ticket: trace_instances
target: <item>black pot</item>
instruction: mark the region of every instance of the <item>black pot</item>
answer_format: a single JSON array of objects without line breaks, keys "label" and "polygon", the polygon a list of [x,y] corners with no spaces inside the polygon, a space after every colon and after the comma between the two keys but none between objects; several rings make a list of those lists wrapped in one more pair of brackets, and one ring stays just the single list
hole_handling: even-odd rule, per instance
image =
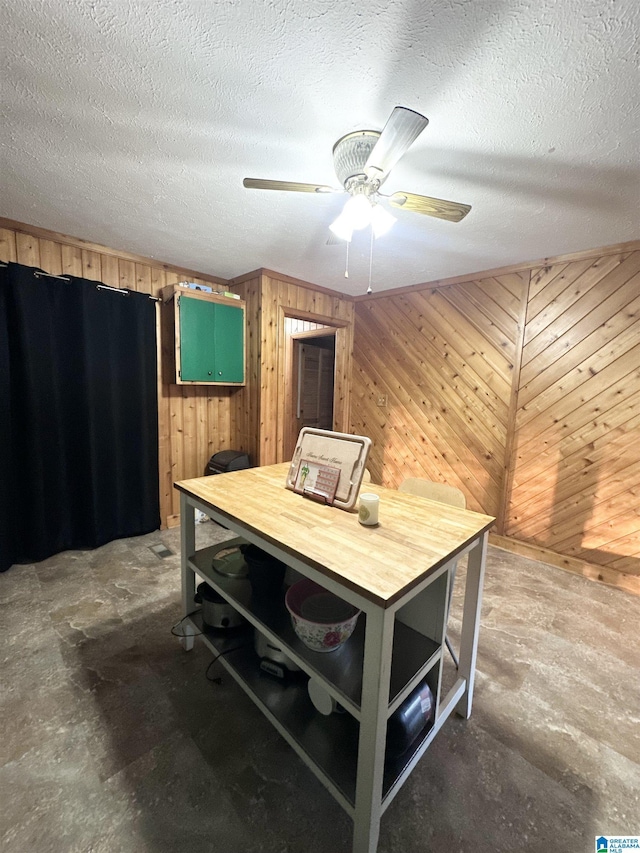
[{"label": "black pot", "polygon": [[273,598],[281,595],[286,569],[286,564],[254,545],[241,546],[248,569],[248,576],[252,590],[252,594],[258,598]]}]

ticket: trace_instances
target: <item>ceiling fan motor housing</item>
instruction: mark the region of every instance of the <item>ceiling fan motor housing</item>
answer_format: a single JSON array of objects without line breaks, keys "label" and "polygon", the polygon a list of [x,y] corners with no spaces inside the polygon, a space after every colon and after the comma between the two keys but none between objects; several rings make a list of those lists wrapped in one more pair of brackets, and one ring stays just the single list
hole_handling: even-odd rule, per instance
[{"label": "ceiling fan motor housing", "polygon": [[[367,223],[374,215],[377,221],[377,236],[382,235],[381,213],[385,213],[379,202],[381,198],[393,207],[458,223],[471,209],[470,205],[399,191],[383,197],[379,190],[392,169],[428,124],[426,117],[406,107],[396,105],[382,131],[360,130],[349,133],[338,139],[333,148],[333,155],[335,172],[345,191],[351,196],[343,212],[334,225],[339,222],[350,204],[348,222],[342,222],[341,228],[347,236],[341,238],[349,240],[353,229],[363,227],[353,223],[354,204],[368,214]],[[243,185],[249,188],[295,192],[316,193],[337,192],[334,187],[310,183],[244,178]],[[361,204],[364,199],[369,203],[369,207]]]},{"label": "ceiling fan motor housing", "polygon": [[369,156],[381,134],[377,131],[364,130],[350,133],[340,138],[333,147],[334,166],[337,177],[347,191],[353,192],[356,185],[366,183],[364,168]]}]

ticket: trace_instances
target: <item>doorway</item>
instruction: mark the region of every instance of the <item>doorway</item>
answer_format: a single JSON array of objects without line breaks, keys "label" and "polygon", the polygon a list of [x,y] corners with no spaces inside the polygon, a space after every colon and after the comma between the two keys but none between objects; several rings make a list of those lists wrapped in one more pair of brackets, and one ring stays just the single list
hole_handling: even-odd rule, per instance
[{"label": "doorway", "polygon": [[328,326],[307,331],[291,333],[288,343],[290,349],[289,370],[290,405],[286,407],[285,458],[290,459],[293,454],[300,429],[305,426],[330,430],[334,428],[334,401],[335,377],[336,329]]}]

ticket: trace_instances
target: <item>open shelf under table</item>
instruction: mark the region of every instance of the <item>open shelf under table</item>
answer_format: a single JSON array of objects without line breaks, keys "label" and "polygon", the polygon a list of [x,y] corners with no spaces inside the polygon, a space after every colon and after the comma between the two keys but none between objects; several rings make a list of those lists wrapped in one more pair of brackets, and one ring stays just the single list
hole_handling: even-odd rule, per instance
[{"label": "open shelf under table", "polygon": [[[289,614],[284,604],[284,594],[275,600],[261,601],[251,594],[251,586],[247,579],[228,578],[212,569],[212,558],[220,546],[213,546],[196,552],[189,561],[192,569],[204,580],[211,584],[233,606],[259,630],[271,635],[279,647],[283,647],[308,674],[318,678],[332,686],[338,698],[352,714],[358,717],[361,700],[366,616],[361,613],[353,634],[343,646],[329,653],[316,652],[307,648],[298,638],[292,626]],[[389,699],[390,713],[411,690],[418,676],[424,677],[441,658],[441,648],[436,642],[396,620],[395,625]]]},{"label": "open shelf under table", "polygon": [[[345,809],[352,814],[355,802],[359,724],[349,713],[336,713],[326,716],[319,713],[314,707],[308,695],[305,677],[284,683],[260,671],[258,658],[254,651],[252,632],[248,630],[237,630],[232,633],[203,632],[200,637],[255,703],[260,708],[318,777],[331,791]],[[433,729],[423,731],[404,754],[386,758],[382,793],[383,801],[396,785],[426,741],[433,737]],[[197,632],[202,631],[201,618],[197,614],[189,620]]]}]

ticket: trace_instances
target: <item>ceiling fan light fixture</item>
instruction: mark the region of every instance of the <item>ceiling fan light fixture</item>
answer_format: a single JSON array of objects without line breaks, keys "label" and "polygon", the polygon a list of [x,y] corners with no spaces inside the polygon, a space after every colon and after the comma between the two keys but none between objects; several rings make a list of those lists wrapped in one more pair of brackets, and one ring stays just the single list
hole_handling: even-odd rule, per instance
[{"label": "ceiling fan light fixture", "polygon": [[386,234],[391,228],[397,220],[392,214],[378,204],[377,204],[372,207],[371,214],[371,224],[374,236],[376,239]]},{"label": "ceiling fan light fixture", "polygon": [[342,212],[330,226],[330,230],[340,239],[350,242],[355,230],[362,230],[370,226],[376,239],[386,234],[397,220],[393,215],[379,205],[372,202],[366,195],[358,194],[351,197],[346,203]]},{"label": "ceiling fan light fixture", "polygon": [[329,227],[332,233],[339,239],[349,242],[352,240],[353,232],[353,227],[348,217],[344,215],[344,210],[332,224]]},{"label": "ceiling fan light fixture", "polygon": [[352,238],[354,230],[359,230],[363,229],[369,225],[371,221],[371,205],[366,196],[359,194],[349,198],[337,219],[329,226],[331,231],[340,239],[350,242]]},{"label": "ceiling fan light fixture", "polygon": [[[338,139],[333,148],[334,168],[342,189],[326,185],[266,179],[244,178],[243,184],[245,188],[319,194],[338,192],[347,194],[349,198],[340,214],[329,227],[334,237],[349,244],[355,231],[371,227],[370,261],[372,256],[373,241],[387,233],[397,220],[389,211],[377,204],[382,197],[387,205],[405,210],[458,223],[472,208],[468,205],[402,191],[387,195],[379,192],[391,170],[429,123],[426,117],[406,107],[395,106],[382,131],[362,130],[349,133]],[[331,237],[327,242],[335,242]]]},{"label": "ceiling fan light fixture", "polygon": [[341,216],[345,216],[350,223],[353,230],[361,230],[367,227],[371,223],[372,207],[371,203],[365,195],[361,194],[357,194],[352,196],[346,203]]}]

